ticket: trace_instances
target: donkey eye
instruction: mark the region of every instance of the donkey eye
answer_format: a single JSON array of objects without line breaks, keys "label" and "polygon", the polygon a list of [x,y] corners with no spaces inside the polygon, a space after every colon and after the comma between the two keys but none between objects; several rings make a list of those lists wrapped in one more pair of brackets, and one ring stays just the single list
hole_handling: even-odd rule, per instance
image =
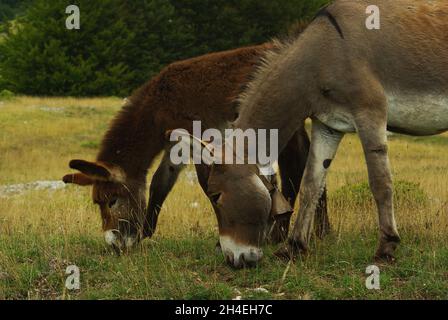
[{"label": "donkey eye", "polygon": [[110,209],[111,208],[114,207],[117,203],[117,199],[114,199],[110,201],[108,205]]},{"label": "donkey eye", "polygon": [[210,200],[215,204],[217,204],[221,196],[221,193],[218,193],[210,196]]}]

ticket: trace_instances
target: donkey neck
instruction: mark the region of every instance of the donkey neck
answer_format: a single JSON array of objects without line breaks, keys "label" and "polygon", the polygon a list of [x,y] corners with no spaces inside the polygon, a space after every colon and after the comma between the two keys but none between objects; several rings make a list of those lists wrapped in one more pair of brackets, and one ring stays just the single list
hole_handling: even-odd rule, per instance
[{"label": "donkey neck", "polygon": [[[248,86],[247,90],[241,95],[239,100],[241,108],[239,118],[234,122],[234,127],[245,130],[250,129],[265,129],[269,130],[274,129],[278,129],[279,147],[280,152],[294,134],[304,123],[305,119],[309,117],[309,111],[304,104],[305,98],[297,92],[297,88],[292,85],[295,78],[300,77],[300,70],[295,70],[290,67],[291,64],[297,65],[297,52],[292,43],[284,44],[276,43],[277,49],[267,53],[263,65],[259,67],[252,82]],[[269,142],[266,147],[269,148]]]},{"label": "donkey neck", "polygon": [[156,102],[151,101],[151,88],[150,84],[143,87],[133,95],[127,105],[125,105],[121,111],[113,121],[111,126],[104,138],[102,144],[97,160],[116,165],[122,168],[128,177],[132,179],[141,179],[145,178],[148,170],[155,157],[162,151],[164,144],[164,136],[162,128],[156,124],[153,105]]}]

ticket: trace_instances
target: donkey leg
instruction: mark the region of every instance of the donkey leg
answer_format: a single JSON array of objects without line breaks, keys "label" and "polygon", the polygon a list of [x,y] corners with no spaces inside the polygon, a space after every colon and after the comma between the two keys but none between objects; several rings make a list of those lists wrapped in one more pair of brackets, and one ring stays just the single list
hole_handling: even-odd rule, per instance
[{"label": "donkey leg", "polygon": [[[202,164],[198,165],[196,165],[196,170],[199,183],[205,194],[207,194],[208,185],[208,181],[210,173],[210,167],[206,165]],[[216,253],[219,255],[222,254],[220,241],[218,240],[217,239],[217,243],[215,246]]]},{"label": "donkey leg", "polygon": [[208,181],[210,173],[210,167],[204,164],[200,164],[195,166],[199,183],[204,192],[207,194],[208,185]]},{"label": "donkey leg", "polygon": [[309,243],[312,233],[315,214],[319,201],[325,190],[325,179],[329,168],[344,134],[333,130],[318,121],[313,121],[311,147],[305,172],[300,191],[300,205],[299,214],[296,221],[292,235],[286,247],[279,250],[276,254],[283,258],[293,258],[296,253],[306,253],[309,248]]},{"label": "donkey leg", "polygon": [[326,187],[324,187],[324,191],[322,194],[321,199],[320,197],[316,211],[315,234],[321,239],[330,234],[332,230],[330,220],[328,215],[327,200],[327,191]]},{"label": "donkey leg", "polygon": [[[296,132],[283,151],[280,153],[278,163],[280,171],[282,193],[290,204],[292,208],[294,208],[306,164],[310,145],[308,136],[305,130],[303,128],[302,132]],[[291,216],[286,216],[276,220],[272,232],[271,231],[269,241],[274,244],[277,244],[285,241],[288,236]]]},{"label": "donkey leg", "polygon": [[398,232],[394,215],[393,198],[393,185],[388,154],[387,138],[386,127],[387,127],[385,117],[380,124],[375,125],[374,117],[369,117],[369,121],[361,121],[357,124],[358,130],[363,146],[368,169],[370,187],[377,205],[379,217],[380,235],[380,243],[375,258],[378,260],[395,261],[394,252],[400,241],[400,237]]},{"label": "donkey leg", "polygon": [[308,156],[310,145],[309,139],[307,134],[304,129],[302,132],[296,132],[283,151],[279,154],[279,163],[282,186],[282,192],[285,197],[290,203],[294,207],[305,168]]},{"label": "donkey leg", "polygon": [[[292,207],[294,207],[300,187],[307,162],[310,145],[308,135],[304,128],[296,133],[282,152],[279,157],[279,164],[282,183],[282,193],[284,194],[285,198],[289,200]],[[322,238],[331,232],[331,228],[327,210],[327,202],[326,191],[325,189],[319,201],[316,211],[315,233],[316,232],[317,237]],[[289,228],[289,219],[287,225]]]},{"label": "donkey leg", "polygon": [[170,161],[169,152],[166,152],[159,166],[152,179],[150,187],[150,194],[149,201],[146,213],[146,219],[144,229],[144,237],[152,237],[156,229],[159,214],[165,200],[172,189],[183,167],[182,165],[175,165]]}]

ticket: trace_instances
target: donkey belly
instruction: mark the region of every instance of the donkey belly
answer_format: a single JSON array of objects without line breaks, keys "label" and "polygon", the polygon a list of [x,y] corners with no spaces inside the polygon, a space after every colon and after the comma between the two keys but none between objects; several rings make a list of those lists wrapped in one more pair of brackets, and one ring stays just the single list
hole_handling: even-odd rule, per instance
[{"label": "donkey belly", "polygon": [[421,136],[433,135],[448,131],[448,96],[438,95],[427,95],[411,94],[409,95],[392,93],[387,95],[388,105],[388,129],[393,132]]}]

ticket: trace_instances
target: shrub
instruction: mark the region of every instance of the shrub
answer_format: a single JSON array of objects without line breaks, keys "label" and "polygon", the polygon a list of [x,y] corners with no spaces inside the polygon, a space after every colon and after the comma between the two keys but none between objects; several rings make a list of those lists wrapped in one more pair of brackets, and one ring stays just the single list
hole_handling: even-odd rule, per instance
[{"label": "shrub", "polygon": [[0,100],[3,101],[9,100],[13,99],[15,95],[14,94],[14,93],[8,90],[4,90],[0,91]]}]

